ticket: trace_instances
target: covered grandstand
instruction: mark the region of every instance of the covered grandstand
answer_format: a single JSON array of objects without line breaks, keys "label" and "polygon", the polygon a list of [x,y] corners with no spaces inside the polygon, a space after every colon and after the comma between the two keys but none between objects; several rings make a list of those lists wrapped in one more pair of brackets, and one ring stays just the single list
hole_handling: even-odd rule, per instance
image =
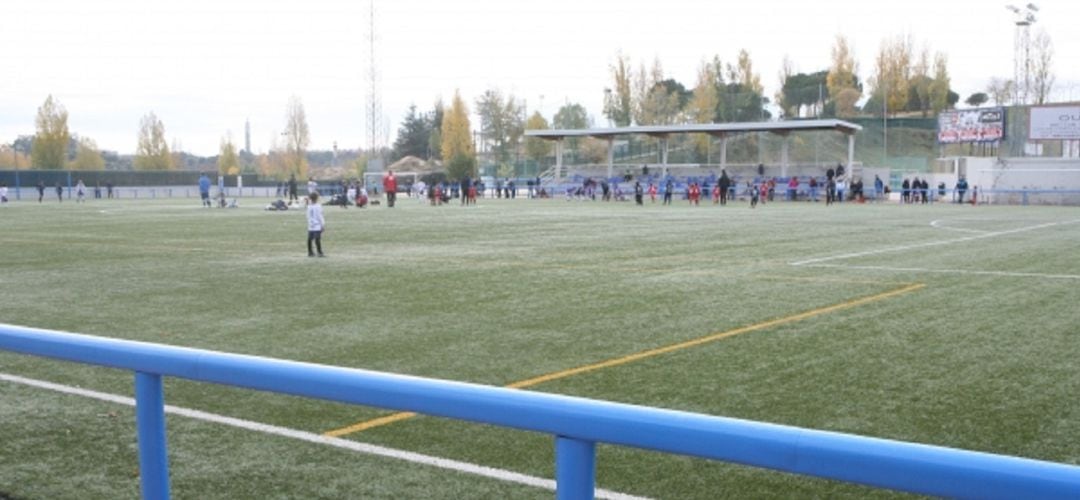
[{"label": "covered grandstand", "polygon": [[555,166],[553,170],[555,182],[560,182],[564,169],[563,161],[564,139],[572,137],[592,137],[605,141],[607,145],[607,178],[614,175],[614,144],[616,136],[645,135],[660,139],[660,167],[666,176],[668,166],[668,137],[673,134],[707,134],[720,139],[720,169],[727,168],[727,145],[730,138],[741,135],[767,132],[782,137],[780,149],[780,161],[781,175],[786,177],[790,166],[788,137],[792,132],[807,131],[832,131],[844,134],[848,138],[847,165],[854,164],[855,133],[862,130],[862,126],[846,121],[833,119],[819,120],[706,124],[663,125],[584,129],[530,130],[525,131],[526,136],[555,141]]}]

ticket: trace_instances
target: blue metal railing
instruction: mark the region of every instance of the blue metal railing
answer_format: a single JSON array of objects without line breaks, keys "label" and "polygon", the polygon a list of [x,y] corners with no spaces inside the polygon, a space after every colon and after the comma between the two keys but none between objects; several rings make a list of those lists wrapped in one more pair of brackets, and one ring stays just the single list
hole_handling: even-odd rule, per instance
[{"label": "blue metal railing", "polygon": [[595,483],[595,443],[607,443],[731,462],[915,493],[964,498],[1080,498],[1080,466],[1071,465],[712,416],[504,388],[130,341],[5,325],[0,325],[0,349],[27,354],[135,371],[136,412],[143,498],[164,499],[169,497],[162,377],[168,376],[347,403],[414,412],[555,435],[557,497],[561,499],[593,498]]}]

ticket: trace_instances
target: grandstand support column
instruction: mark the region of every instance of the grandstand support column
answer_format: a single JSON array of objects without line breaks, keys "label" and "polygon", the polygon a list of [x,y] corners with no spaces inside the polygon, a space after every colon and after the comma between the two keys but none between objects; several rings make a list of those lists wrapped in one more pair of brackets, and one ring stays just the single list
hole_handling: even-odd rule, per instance
[{"label": "grandstand support column", "polygon": [[661,161],[664,166],[665,171],[668,163],[668,136],[665,135],[660,138],[661,146]]},{"label": "grandstand support column", "polygon": [[607,143],[607,177],[608,179],[612,178],[613,174],[614,162],[614,136],[609,136],[606,141]]},{"label": "grandstand support column", "polygon": [[727,157],[728,135],[722,135],[720,142],[720,166],[722,170],[726,169]]},{"label": "grandstand support column", "polygon": [[[854,155],[855,137],[854,133],[848,133],[848,143],[847,166],[848,170],[852,172],[854,160]],[[882,165],[883,167],[886,165]]]},{"label": "grandstand support column", "polygon": [[563,165],[563,138],[558,138],[555,143],[556,161],[554,176],[554,181],[558,184],[561,180],[561,173]]},{"label": "grandstand support column", "polygon": [[781,147],[781,177],[788,177],[789,161],[789,134],[784,134],[779,134],[782,136]]}]

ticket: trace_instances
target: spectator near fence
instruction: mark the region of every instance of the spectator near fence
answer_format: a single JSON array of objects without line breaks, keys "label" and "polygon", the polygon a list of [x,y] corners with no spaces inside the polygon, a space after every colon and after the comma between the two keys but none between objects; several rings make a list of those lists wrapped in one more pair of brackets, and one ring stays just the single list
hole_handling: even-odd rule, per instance
[{"label": "spectator near fence", "polygon": [[955,188],[957,195],[957,202],[962,204],[964,201],[964,197],[966,192],[968,188],[968,183],[964,177],[960,177],[956,184]]}]

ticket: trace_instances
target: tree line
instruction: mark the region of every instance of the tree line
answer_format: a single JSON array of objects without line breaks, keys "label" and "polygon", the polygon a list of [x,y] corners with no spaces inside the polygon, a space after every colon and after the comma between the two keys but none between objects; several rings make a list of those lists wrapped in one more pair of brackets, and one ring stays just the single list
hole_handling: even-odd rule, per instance
[{"label": "tree line", "polygon": [[[718,54],[700,61],[692,88],[667,75],[660,60],[633,65],[630,57],[619,53],[609,67],[610,83],[605,87],[602,114],[612,126],[761,121],[771,119],[775,108],[782,119],[912,115],[927,117],[955,106],[961,97],[951,89],[947,54],[931,51],[925,43],[917,49],[911,36],[895,36],[882,39],[869,79],[861,79],[852,43],[838,34],[831,49],[830,67],[802,73],[785,57],[779,75],[779,90],[769,99],[748,50],[740,49],[732,61],[724,64]],[[567,102],[549,120],[537,110],[528,115],[524,100],[492,87],[474,100],[479,125],[474,136],[465,100],[456,91],[448,108],[438,100],[430,111],[419,112],[414,104],[403,118],[396,139],[389,151],[364,151],[350,166],[361,176],[369,157],[386,153],[394,159],[410,156],[443,162],[451,178],[477,174],[477,154],[485,155],[503,176],[523,156],[538,162],[551,154],[551,143],[533,138],[523,140],[526,129],[582,129],[596,125],[583,104]],[[77,136],[68,131],[66,110],[51,94],[37,111],[35,136],[18,140],[0,152],[0,167],[52,169],[104,169],[103,153],[92,139]],[[229,133],[222,137],[215,167],[224,175],[253,170],[271,178],[304,177],[308,176],[310,135],[301,98],[294,96],[287,103],[285,127],[265,154],[238,151]],[[1033,43],[1033,57],[1025,63],[1032,77],[1024,85],[1005,78],[991,78],[985,91],[971,94],[965,102],[970,105],[1047,103],[1054,81],[1052,70],[1053,46],[1046,32],[1040,32]],[[178,147],[169,148],[163,122],[152,111],[140,118],[137,147],[131,166],[137,170],[168,170],[190,166]],[[568,147],[587,160],[602,161],[606,145],[589,138],[569,138]],[[708,149],[708,136],[694,138],[698,150]]]}]

